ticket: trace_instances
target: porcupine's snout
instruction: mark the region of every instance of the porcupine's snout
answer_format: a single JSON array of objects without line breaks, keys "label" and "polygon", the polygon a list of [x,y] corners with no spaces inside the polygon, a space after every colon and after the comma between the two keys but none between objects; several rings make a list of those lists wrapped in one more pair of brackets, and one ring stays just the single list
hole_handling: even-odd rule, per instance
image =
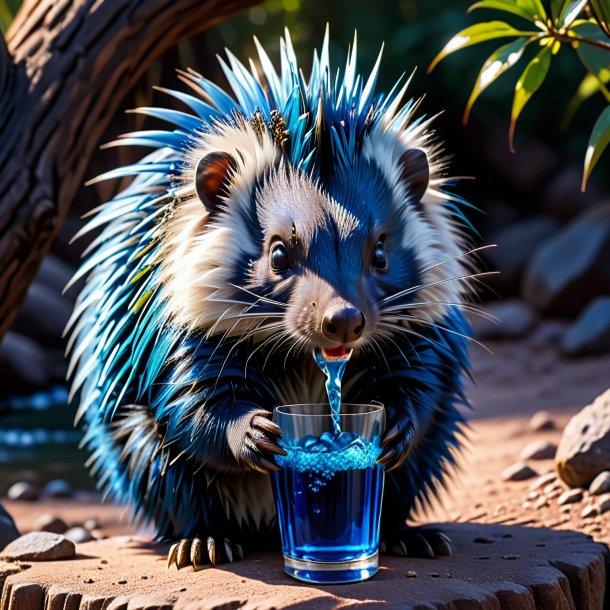
[{"label": "porcupine's snout", "polygon": [[365,324],[365,318],[363,313],[351,304],[345,303],[329,310],[324,316],[322,322],[322,333],[327,339],[343,344],[354,342],[362,336]]}]

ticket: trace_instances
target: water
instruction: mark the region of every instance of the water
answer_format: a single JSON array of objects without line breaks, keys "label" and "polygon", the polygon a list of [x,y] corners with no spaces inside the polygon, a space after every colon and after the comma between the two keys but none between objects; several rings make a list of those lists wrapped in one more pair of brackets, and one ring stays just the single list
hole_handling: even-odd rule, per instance
[{"label": "water", "polygon": [[343,374],[352,352],[348,352],[345,358],[337,359],[326,359],[320,349],[316,348],[313,353],[314,358],[318,366],[325,374],[327,378],[325,385],[329,401],[334,430],[337,434],[341,431],[340,424],[341,385]]}]

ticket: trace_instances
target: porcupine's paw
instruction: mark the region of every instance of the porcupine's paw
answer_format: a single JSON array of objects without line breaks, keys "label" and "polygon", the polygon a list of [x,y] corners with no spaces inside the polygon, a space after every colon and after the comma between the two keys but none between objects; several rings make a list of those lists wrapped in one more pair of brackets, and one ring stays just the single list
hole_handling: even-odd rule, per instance
[{"label": "porcupine's paw", "polygon": [[278,444],[281,433],[279,426],[270,419],[271,414],[263,410],[257,410],[247,414],[232,432],[232,441],[230,445],[238,463],[248,468],[263,472],[271,470],[280,470],[275,461],[275,455],[286,455],[286,451]]},{"label": "porcupine's paw", "polygon": [[453,549],[451,541],[448,536],[438,529],[427,527],[404,527],[383,535],[380,544],[380,549],[382,553],[401,556],[433,559],[439,557],[449,557],[453,556]]},{"label": "porcupine's paw", "polygon": [[414,434],[414,426],[412,421],[407,416],[403,415],[390,422],[381,442],[382,452],[377,461],[385,466],[386,471],[392,470],[401,466],[408,456],[410,450],[413,442]]},{"label": "porcupine's paw", "polygon": [[205,567],[213,567],[218,563],[226,562],[231,563],[236,560],[243,559],[243,550],[239,544],[233,544],[228,538],[200,537],[202,538],[183,539],[173,544],[168,553],[168,569],[173,565],[180,569],[191,565],[195,571]]}]

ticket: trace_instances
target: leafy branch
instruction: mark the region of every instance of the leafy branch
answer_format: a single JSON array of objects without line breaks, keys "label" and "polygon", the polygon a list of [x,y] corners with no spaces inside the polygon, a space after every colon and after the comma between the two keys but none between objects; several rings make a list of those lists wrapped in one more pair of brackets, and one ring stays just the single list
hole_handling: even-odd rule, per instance
[{"label": "leafy branch", "polygon": [[451,38],[430,64],[429,72],[448,55],[469,46],[500,38],[515,39],[497,48],[484,63],[479,73],[464,112],[464,124],[468,121],[473,105],[483,91],[505,72],[519,62],[530,45],[537,47],[537,51],[527,64],[516,81],[509,130],[509,147],[514,153],[514,136],[517,121],[525,106],[543,83],[548,73],[552,58],[565,46],[571,47],[576,53],[587,72],[567,108],[563,123],[567,123],[582,103],[596,93],[603,95],[609,104],[601,113],[594,125],[585,154],[582,187],[583,191],[592,170],[610,141],[610,91],[607,85],[610,81],[610,3],[606,0],[550,0],[549,11],[541,0],[481,0],[469,7],[469,12],[478,9],[491,9],[504,12],[506,17],[515,16],[528,22],[526,28],[518,28],[505,21],[498,20],[481,22],[464,29]]}]

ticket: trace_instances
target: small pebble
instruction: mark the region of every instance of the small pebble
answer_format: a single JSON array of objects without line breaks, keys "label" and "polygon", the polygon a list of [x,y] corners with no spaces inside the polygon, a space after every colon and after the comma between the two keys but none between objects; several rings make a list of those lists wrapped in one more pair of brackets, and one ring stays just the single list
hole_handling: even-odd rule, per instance
[{"label": "small pebble", "polygon": [[38,487],[31,483],[23,481],[14,484],[8,489],[7,495],[10,500],[33,501],[37,500],[40,494]]},{"label": "small pebble", "polygon": [[417,572],[413,570],[409,570],[408,572],[407,570],[406,576],[409,578],[416,578],[417,576]]},{"label": "small pebble", "polygon": [[597,506],[591,505],[587,506],[583,509],[581,514],[582,518],[587,518],[595,516],[599,513],[599,510]]},{"label": "small pebble", "polygon": [[534,481],[530,486],[529,489],[533,491],[533,490],[537,490],[550,484],[557,480],[557,476],[555,472],[551,472],[541,476]]},{"label": "small pebble", "polygon": [[431,572],[430,575],[431,578],[439,578],[440,576],[440,574],[435,572]]},{"label": "small pebble", "polygon": [[527,494],[526,499],[527,500],[535,500],[537,499],[539,495],[538,491],[531,491]]},{"label": "small pebble", "polygon": [[556,428],[555,422],[551,415],[546,411],[539,411],[533,415],[529,422],[529,427],[534,431],[550,430]]},{"label": "small pebble", "polygon": [[65,534],[65,537],[75,543],[83,543],[95,540],[95,539],[88,530],[80,526],[70,528]]},{"label": "small pebble", "polygon": [[118,584],[122,585],[127,584],[127,580],[123,579],[118,581]]},{"label": "small pebble", "polygon": [[504,560],[517,560],[521,557],[520,556],[516,554],[511,554],[513,555],[504,555],[500,557]]},{"label": "small pebble", "polygon": [[610,494],[604,494],[604,495],[600,497],[600,500],[598,504],[598,508],[599,514],[602,514],[609,511],[610,509]]},{"label": "small pebble", "polygon": [[474,559],[477,560],[489,560],[490,558],[490,556],[475,556]]},{"label": "small pebble", "polygon": [[83,581],[86,584],[93,584],[95,582],[94,579],[90,578]]},{"label": "small pebble", "polygon": [[495,541],[490,538],[483,536],[479,536],[474,539],[474,542],[478,544],[488,544],[495,543],[493,542]]},{"label": "small pebble", "polygon": [[589,490],[590,494],[594,496],[600,495],[605,493],[610,492],[610,471],[605,471],[596,476],[590,485]]},{"label": "small pebble", "polygon": [[501,477],[503,481],[523,481],[538,476],[538,474],[529,466],[523,463],[516,463],[503,470]]},{"label": "small pebble", "polygon": [[524,501],[521,506],[522,506],[523,509],[526,510],[530,509],[532,507],[532,503],[529,501]]},{"label": "small pebble", "polygon": [[525,445],[520,454],[520,458],[524,460],[537,460],[554,459],[557,449],[557,444],[543,440],[535,440]]},{"label": "small pebble", "polygon": [[89,531],[94,530],[98,530],[101,526],[99,522],[96,518],[90,518],[83,522],[83,527]]},{"label": "small pebble", "polygon": [[38,517],[34,523],[33,530],[53,533],[58,534],[62,534],[66,532],[68,528],[67,524],[60,518],[54,515],[46,513]]},{"label": "small pebble", "polygon": [[566,491],[559,496],[557,500],[558,505],[562,506],[568,504],[579,502],[583,499],[583,490],[578,488],[572,489]]},{"label": "small pebble", "polygon": [[73,496],[73,490],[70,484],[66,481],[62,479],[56,479],[48,482],[45,486],[43,490],[44,494],[49,497],[56,498],[67,498]]}]

